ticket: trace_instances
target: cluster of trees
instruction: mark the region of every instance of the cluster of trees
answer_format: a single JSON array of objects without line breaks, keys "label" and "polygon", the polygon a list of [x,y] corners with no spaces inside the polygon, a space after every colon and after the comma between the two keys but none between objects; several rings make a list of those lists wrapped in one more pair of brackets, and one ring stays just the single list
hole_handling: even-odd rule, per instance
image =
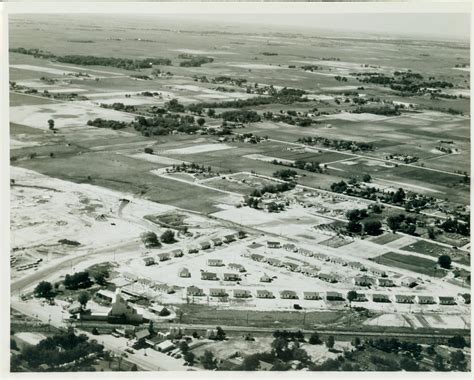
[{"label": "cluster of trees", "polygon": [[19,367],[22,363],[26,363],[28,367],[36,369],[42,364],[46,364],[53,367],[68,363],[72,364],[79,360],[87,358],[91,354],[99,355],[103,353],[103,346],[99,344],[95,340],[89,341],[86,335],[82,334],[77,336],[73,334],[60,333],[42,340],[35,346],[28,346],[23,349],[21,354],[12,357],[12,371]]},{"label": "cluster of trees", "polygon": [[52,284],[49,282],[45,281],[41,281],[35,288],[34,290],[34,294],[36,297],[45,298],[49,299],[54,298],[55,293],[54,293]]},{"label": "cluster of trees", "polygon": [[367,113],[386,116],[397,116],[401,115],[400,109],[401,107],[397,105],[393,106],[393,107],[384,105],[386,106],[377,107],[373,106],[360,106],[350,112],[358,114],[363,113]]},{"label": "cluster of trees", "polygon": [[331,191],[338,193],[344,193],[348,188],[348,184],[343,180],[339,181],[341,182],[336,182],[331,184],[330,187]]},{"label": "cluster of trees", "polygon": [[146,248],[158,248],[162,245],[161,244],[156,233],[152,232],[153,231],[147,231],[149,232],[145,232],[140,235],[142,241]]},{"label": "cluster of trees", "polygon": [[348,223],[347,227],[347,231],[353,233],[359,234],[366,233],[367,235],[376,236],[382,234],[382,229],[381,231],[382,226],[381,222],[377,220],[368,220],[361,224],[360,222],[352,220]]},{"label": "cluster of trees", "polygon": [[264,112],[263,115],[264,118],[270,120],[277,122],[283,122],[292,125],[296,125],[302,127],[306,127],[310,126],[314,123],[319,123],[308,117],[300,117],[295,115],[291,115],[289,110],[286,114],[275,114],[270,111],[268,112]]},{"label": "cluster of trees", "polygon": [[28,55],[34,56],[36,58],[45,58],[43,59],[55,58],[55,55],[37,48],[32,48],[28,49],[21,47],[17,48],[10,48],[9,51],[10,52]]},{"label": "cluster of trees", "polygon": [[[213,58],[209,57],[196,56],[192,56],[185,60],[181,62],[180,61],[180,66],[183,67],[199,67],[204,64],[208,63],[212,63],[214,60]],[[180,58],[183,58],[183,55],[180,55]]]},{"label": "cluster of trees", "polygon": [[314,172],[323,173],[324,171],[323,167],[321,167],[320,163],[316,161],[308,161],[300,159],[299,159],[294,162],[284,162],[274,159],[271,164],[277,165],[293,167],[303,170],[311,172]]},{"label": "cluster of trees", "polygon": [[113,109],[117,111],[128,112],[132,112],[130,113],[136,112],[136,107],[132,105],[124,105],[124,104],[120,102],[116,102],[112,104],[106,104],[102,103],[101,102],[100,107],[109,109]]},{"label": "cluster of trees", "polygon": [[171,134],[174,131],[190,134],[195,133],[199,128],[193,116],[187,115],[182,116],[177,114],[164,114],[162,115],[157,115],[152,117],[146,118],[142,116],[138,116],[130,125],[136,130],[140,132],[146,137]]},{"label": "cluster of trees", "polygon": [[438,226],[444,231],[450,233],[457,233],[464,236],[469,236],[470,234],[470,222],[468,218],[466,221],[459,221],[456,219],[448,218],[442,223]]},{"label": "cluster of trees", "polygon": [[235,110],[233,111],[226,111],[220,114],[220,117],[225,121],[241,123],[259,122],[261,119],[260,115],[257,112],[249,110]]},{"label": "cluster of trees", "polygon": [[104,57],[85,55],[68,55],[64,56],[56,56],[55,58],[58,62],[88,66],[92,65],[95,66],[108,66],[128,70],[135,70],[149,68],[155,65],[164,65],[168,66],[172,64],[171,60],[166,58],[147,58],[138,60],[138,59],[121,58],[111,57]]},{"label": "cluster of trees", "polygon": [[315,71],[322,70],[323,68],[322,66],[314,65],[305,65],[301,67],[302,70],[307,71],[313,72]]},{"label": "cluster of trees", "polygon": [[107,128],[115,130],[123,129],[129,127],[131,123],[113,120],[105,120],[101,118],[97,118],[93,120],[89,120],[87,123],[88,126],[93,126],[99,128]]},{"label": "cluster of trees", "polygon": [[396,215],[387,217],[387,224],[391,230],[395,233],[396,231],[400,231],[411,235],[415,235],[416,231],[417,222],[416,218],[411,216],[407,216],[404,214],[400,214]]},{"label": "cluster of trees", "polygon": [[145,232],[141,234],[141,239],[144,244],[146,248],[159,248],[161,245],[161,243],[170,244],[176,242],[175,235],[174,231],[170,230],[167,230],[161,234],[160,238],[158,238],[157,234],[151,231]]},{"label": "cluster of trees", "polygon": [[270,95],[266,97],[258,96],[246,99],[239,99],[230,101],[214,102],[192,104],[187,107],[192,113],[202,114],[203,109],[228,108],[240,108],[279,103],[280,104],[291,104],[297,102],[306,102],[310,100],[302,96],[306,94],[306,90],[285,88],[277,90],[270,86]]},{"label": "cluster of trees", "polygon": [[360,142],[345,140],[330,139],[323,137],[303,137],[298,139],[298,142],[308,145],[320,145],[338,150],[350,150],[354,152],[357,151],[371,151],[375,148],[372,143]]},{"label": "cluster of trees", "polygon": [[266,193],[278,193],[287,191],[293,189],[296,185],[292,182],[286,182],[282,183],[274,184],[275,185],[269,184],[262,187],[263,188],[253,190],[251,194],[252,197],[261,197]]},{"label": "cluster of trees", "polygon": [[172,170],[179,172],[202,172],[202,173],[206,172],[211,173],[212,171],[212,167],[208,165],[207,170],[204,165],[199,166],[199,164],[193,162],[189,164],[187,164],[183,162],[181,165],[177,165],[173,164],[172,166]]},{"label": "cluster of trees", "polygon": [[67,274],[65,277],[64,281],[64,285],[67,289],[71,289],[73,290],[87,288],[91,286],[92,285],[92,281],[91,279],[88,271],[84,271],[80,272],[77,272],[71,275]]},{"label": "cluster of trees", "polygon": [[426,80],[421,74],[408,71],[405,72],[397,71],[391,76],[376,72],[356,73],[351,73],[351,75],[356,76],[360,82],[367,83],[372,83],[381,85],[385,87],[387,86],[394,90],[409,94],[422,94],[426,92],[428,88],[451,88],[454,86],[451,82],[437,80],[433,75]]},{"label": "cluster of trees", "polygon": [[273,173],[273,177],[277,178],[287,181],[295,180],[293,179],[297,176],[297,172],[295,170],[289,169],[281,169],[283,170],[279,170]]}]

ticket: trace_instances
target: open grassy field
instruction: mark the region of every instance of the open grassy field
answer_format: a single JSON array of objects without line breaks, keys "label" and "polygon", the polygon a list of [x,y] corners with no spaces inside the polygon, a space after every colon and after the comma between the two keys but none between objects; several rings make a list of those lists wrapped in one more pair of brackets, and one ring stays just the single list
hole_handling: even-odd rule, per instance
[{"label": "open grassy field", "polygon": [[426,254],[437,258],[438,257],[445,254],[449,255],[453,261],[469,265],[470,263],[470,256],[465,252],[426,241],[421,240],[401,248],[404,250]]},{"label": "open grassy field", "polygon": [[390,267],[395,267],[409,270],[414,272],[423,274],[435,277],[443,277],[446,275],[446,271],[437,267],[436,262],[432,260],[422,258],[417,256],[406,255],[390,252],[374,258],[373,257],[373,261]]}]

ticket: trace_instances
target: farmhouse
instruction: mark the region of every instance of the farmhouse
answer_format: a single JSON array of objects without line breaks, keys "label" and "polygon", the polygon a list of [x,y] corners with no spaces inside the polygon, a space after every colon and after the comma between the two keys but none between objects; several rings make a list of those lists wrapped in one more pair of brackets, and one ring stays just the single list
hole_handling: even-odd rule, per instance
[{"label": "farmhouse", "polygon": [[176,249],[176,250],[171,251],[171,255],[174,257],[182,257],[184,253],[183,254],[183,250],[179,249]]},{"label": "farmhouse", "polygon": [[224,265],[223,260],[219,259],[208,259],[207,261],[207,265],[210,266],[222,266]]},{"label": "farmhouse", "polygon": [[364,276],[356,276],[353,280],[354,285],[361,286],[372,286],[375,282],[375,280],[371,277],[363,275]]},{"label": "farmhouse", "polygon": [[294,252],[298,250],[295,244],[289,243],[284,243],[282,247],[286,250],[292,252]]},{"label": "farmhouse", "polygon": [[233,292],[233,296],[236,298],[250,298],[251,296],[251,294],[249,290],[241,289],[234,289]]},{"label": "farmhouse", "polygon": [[351,261],[353,262],[349,262],[348,265],[351,269],[363,271],[367,270],[366,269],[366,268],[362,263],[358,262]]},{"label": "farmhouse", "polygon": [[326,294],[326,300],[331,301],[340,301],[344,300],[344,298],[342,294],[338,292],[332,291],[328,291]]},{"label": "farmhouse", "polygon": [[226,243],[230,243],[236,241],[236,238],[235,234],[229,234],[225,236],[224,235],[223,241]]},{"label": "farmhouse", "polygon": [[216,273],[203,271],[201,274],[201,279],[204,280],[210,280],[215,281],[213,280],[218,280],[217,274]]},{"label": "farmhouse", "polygon": [[252,249],[257,249],[263,247],[263,245],[255,242],[252,242],[252,244],[248,245],[247,248]]},{"label": "farmhouse", "polygon": [[258,254],[253,253],[253,254],[250,255],[250,258],[255,261],[259,262],[263,262],[265,258],[265,256]]},{"label": "farmhouse", "polygon": [[383,287],[391,287],[395,286],[394,282],[390,279],[386,278],[378,278],[377,281],[378,286]]},{"label": "farmhouse", "polygon": [[399,294],[395,295],[395,301],[398,303],[414,303],[415,296],[409,295],[397,295]]},{"label": "farmhouse", "polygon": [[329,256],[326,255],[322,253],[318,253],[312,256],[316,257],[318,260],[323,261],[328,261],[330,260]]},{"label": "farmhouse", "polygon": [[283,262],[283,266],[290,271],[295,272],[299,270],[299,265],[296,263],[290,262],[286,261],[288,262]]},{"label": "farmhouse", "polygon": [[338,257],[331,257],[329,261],[332,263],[344,266],[347,266],[347,262],[343,259]]},{"label": "farmhouse", "polygon": [[223,297],[227,296],[226,290],[221,288],[211,288],[209,291],[209,295],[213,297]]},{"label": "farmhouse", "polygon": [[269,278],[269,276],[265,274],[260,277],[260,282],[271,282],[272,280],[270,276]]},{"label": "farmhouse", "polygon": [[358,293],[357,291],[357,297],[352,301],[357,302],[364,302],[368,301],[366,295],[363,293]]},{"label": "farmhouse", "polygon": [[82,311],[82,306],[78,301],[74,301],[67,309],[70,314],[72,314],[72,315],[81,313],[83,310]]},{"label": "farmhouse", "polygon": [[191,254],[198,253],[199,251],[199,247],[197,246],[191,246],[187,248],[188,253]]},{"label": "farmhouse", "polygon": [[200,249],[205,250],[206,250],[211,248],[211,243],[209,241],[199,242]]},{"label": "farmhouse", "polygon": [[412,277],[404,277],[401,282],[402,286],[405,286],[411,288],[416,287],[418,284],[416,279]]},{"label": "farmhouse", "polygon": [[281,248],[281,243],[278,241],[267,241],[267,248]]},{"label": "farmhouse", "polygon": [[299,248],[298,251],[298,253],[304,256],[311,257],[313,256],[313,252],[307,249],[301,248]]},{"label": "farmhouse", "polygon": [[241,272],[245,272],[246,270],[244,266],[240,264],[234,263],[229,263],[228,265],[229,269],[235,270]]},{"label": "farmhouse", "polygon": [[308,267],[304,267],[300,268],[300,272],[306,276],[311,277],[318,277],[319,269],[313,266],[306,266]]},{"label": "farmhouse", "polygon": [[391,302],[389,296],[385,294],[373,294],[372,297],[373,302],[385,303],[389,303]]},{"label": "farmhouse", "polygon": [[305,300],[320,300],[321,298],[321,297],[318,292],[314,292],[308,291],[310,292],[304,292],[303,295]]},{"label": "farmhouse", "polygon": [[274,298],[274,296],[272,292],[267,290],[256,290],[257,298]]},{"label": "farmhouse", "polygon": [[442,305],[455,305],[456,303],[456,301],[454,297],[448,296],[439,296],[439,304]]},{"label": "farmhouse", "polygon": [[178,277],[187,278],[191,277],[191,274],[188,268],[183,268],[181,269],[180,270],[178,274],[180,276]]},{"label": "farmhouse", "polygon": [[155,264],[155,261],[153,257],[144,257],[143,259],[145,266],[149,266]]},{"label": "farmhouse", "polygon": [[276,267],[281,267],[283,265],[281,261],[277,259],[273,258],[268,258],[267,261],[268,264]]},{"label": "farmhouse", "polygon": [[157,255],[160,262],[165,261],[170,259],[170,253],[160,253]]},{"label": "farmhouse", "polygon": [[203,296],[205,295],[202,289],[195,286],[188,286],[186,290],[188,296]]},{"label": "farmhouse", "polygon": [[280,292],[280,297],[283,299],[298,299],[296,292],[289,290],[284,290]]},{"label": "farmhouse", "polygon": [[428,296],[418,295],[417,298],[418,304],[434,304],[435,302],[433,297],[432,296]]},{"label": "farmhouse", "polygon": [[318,278],[322,280],[330,283],[336,283],[337,281],[337,280],[334,275],[325,273],[319,273],[318,276]]},{"label": "farmhouse", "polygon": [[241,279],[239,275],[235,273],[224,273],[223,278],[224,276],[224,281],[240,281]]}]

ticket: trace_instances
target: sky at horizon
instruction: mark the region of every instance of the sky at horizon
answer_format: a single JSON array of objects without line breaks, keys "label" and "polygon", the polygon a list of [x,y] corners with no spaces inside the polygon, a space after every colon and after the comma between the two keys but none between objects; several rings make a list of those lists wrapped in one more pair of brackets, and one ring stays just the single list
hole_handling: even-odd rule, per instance
[{"label": "sky at horizon", "polygon": [[[67,17],[87,17],[91,19],[105,17],[112,19],[124,19],[128,25],[141,20],[153,21],[164,20],[174,23],[176,27],[185,29],[189,22],[203,24],[212,29],[225,24],[245,25],[285,32],[320,31],[327,35],[341,34],[354,37],[351,33],[356,33],[366,37],[418,38],[456,40],[469,41],[471,15],[467,13],[352,13],[347,13],[273,14],[242,13],[228,14],[207,13],[203,14],[121,14],[68,14]],[[43,16],[52,16],[49,14],[19,14],[11,15],[12,19],[24,17],[31,17],[39,19]]]}]

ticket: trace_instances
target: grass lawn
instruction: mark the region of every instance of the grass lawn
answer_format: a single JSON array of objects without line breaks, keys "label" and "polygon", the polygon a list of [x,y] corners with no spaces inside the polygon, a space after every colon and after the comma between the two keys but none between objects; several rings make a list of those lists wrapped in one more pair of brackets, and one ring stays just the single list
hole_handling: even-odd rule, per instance
[{"label": "grass lawn", "polygon": [[436,277],[444,277],[446,274],[446,270],[441,269],[437,267],[436,262],[431,260],[409,255],[405,255],[392,252],[389,252],[385,254],[377,257],[372,260],[376,262],[390,267],[395,267],[404,269],[419,273]]},{"label": "grass lawn", "polygon": [[335,311],[313,312],[304,313],[292,311],[257,311],[235,310],[218,309],[202,305],[179,305],[180,310],[184,312],[182,323],[197,323],[223,325],[246,326],[248,317],[248,326],[259,327],[275,327],[275,329],[290,328],[307,328],[313,325],[318,324],[326,326],[337,322],[342,318],[344,313],[340,311]]}]

